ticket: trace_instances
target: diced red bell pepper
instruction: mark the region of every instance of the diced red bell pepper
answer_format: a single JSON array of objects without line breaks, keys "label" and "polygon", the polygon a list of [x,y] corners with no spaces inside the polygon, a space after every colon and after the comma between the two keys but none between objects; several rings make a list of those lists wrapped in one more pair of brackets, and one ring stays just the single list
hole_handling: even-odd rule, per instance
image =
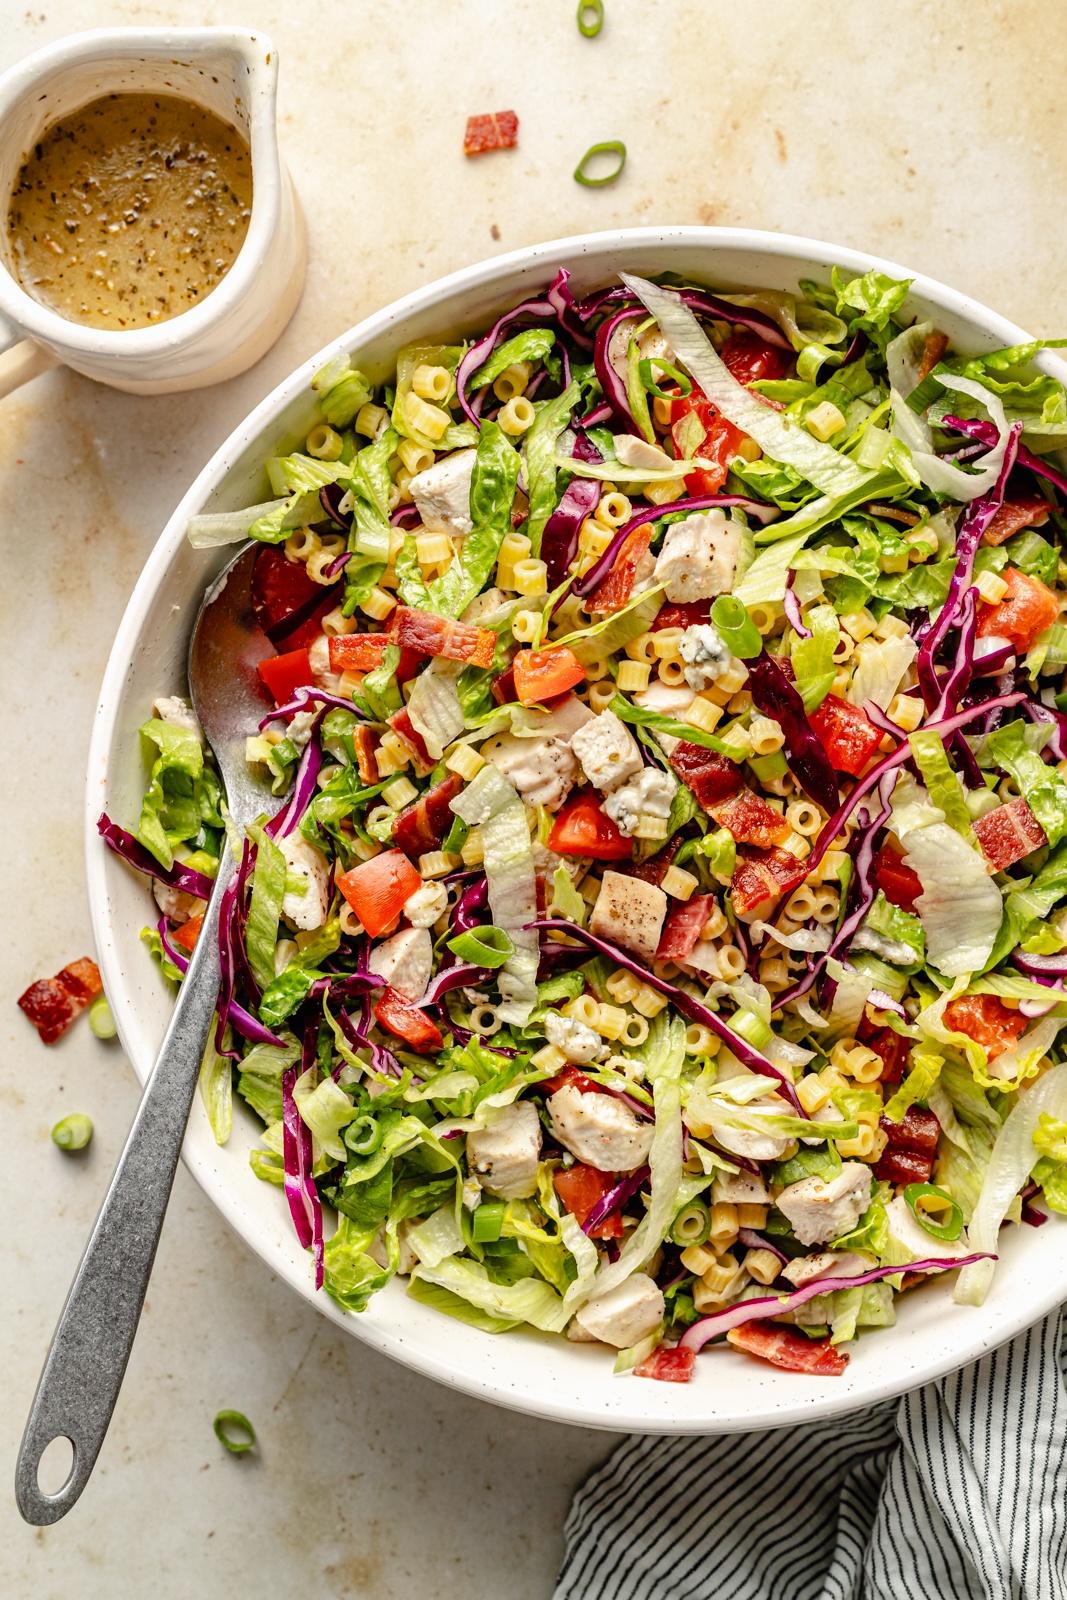
[{"label": "diced red bell pepper", "polygon": [[682,739],[668,758],[674,770],[692,792],[702,807],[709,812],[737,793],[744,786],[739,765],[701,746]]},{"label": "diced red bell pepper", "polygon": [[729,893],[736,915],[746,916],[766,901],[776,899],[798,887],[808,874],[808,865],[789,852],[776,847],[761,854],[737,859]]},{"label": "diced red bell pepper", "polygon": [[414,754],[417,775],[424,776],[433,768],[435,763],[430,755],[422,736],[414,727],[408,710],[406,706],[390,716],[388,720],[390,725],[406,742],[411,748]]},{"label": "diced red bell pepper", "polygon": [[680,1346],[669,1348],[661,1345],[633,1368],[634,1376],[670,1382],[688,1382],[693,1372],[696,1356],[694,1351]]},{"label": "diced red bell pepper", "polygon": [[201,912],[193,916],[174,931],[171,936],[173,942],[191,953],[195,947],[204,919],[205,913]]},{"label": "diced red bell pepper", "polygon": [[462,789],[462,780],[452,773],[399,813],[393,824],[393,838],[395,843],[410,856],[415,857],[438,850],[455,819],[449,804]]},{"label": "diced red bell pepper", "polygon": [[753,1320],[727,1332],[727,1341],[736,1348],[784,1369],[819,1376],[841,1376],[845,1370],[850,1356],[831,1344],[828,1338],[812,1340],[789,1326],[762,1320]]},{"label": "diced red bell pepper", "polygon": [[499,705],[504,705],[514,703],[516,698],[514,674],[510,666],[506,671],[495,677],[492,682],[491,690],[494,701]]},{"label": "diced red bell pepper", "polygon": [[[381,666],[385,651],[393,641],[386,633],[337,635],[329,638],[330,667],[333,672],[341,673],[347,670],[370,672]],[[420,653],[401,646],[399,663],[395,674],[398,684],[403,684],[415,676],[421,661]]]},{"label": "diced red bell pepper", "polygon": [[921,881],[912,868],[906,865],[903,856],[887,843],[883,843],[875,855],[874,867],[875,880],[888,902],[907,911],[914,911],[915,903],[924,890]]},{"label": "diced red bell pepper", "polygon": [[729,461],[733,459],[746,435],[726,420],[695,386],[689,396],[674,399],[671,406],[672,436],[677,447],[684,448],[688,431],[686,419],[695,414],[704,431],[704,437],[695,452],[688,451],[710,464],[687,474],[684,479],[688,495],[695,497],[715,494],[721,489],[727,475]]},{"label": "diced red bell pepper", "polygon": [[[553,1184],[564,1206],[581,1225],[600,1201],[614,1185],[616,1179],[612,1175],[581,1164],[576,1164],[570,1168],[558,1170],[553,1176]],[[616,1211],[591,1231],[589,1237],[596,1239],[619,1238],[624,1232],[621,1215]]]},{"label": "diced red bell pepper", "polygon": [[378,995],[373,1004],[374,1015],[381,1026],[402,1040],[419,1054],[440,1049],[443,1044],[443,1036],[440,1030],[426,1014],[387,985]]},{"label": "diced red bell pepper", "polygon": [[89,958],[79,958],[54,976],[34,982],[19,998],[17,1003],[37,1029],[42,1041],[47,1045],[56,1042],[76,1018],[103,989],[97,964]]},{"label": "diced red bell pepper", "polygon": [[687,902],[676,902],[672,904],[663,927],[655,959],[660,962],[684,960],[692,952],[709,917],[715,903],[713,895],[695,896]]},{"label": "diced red bell pepper", "polygon": [[353,732],[353,743],[356,755],[359,777],[364,784],[376,784],[379,780],[379,775],[376,758],[376,753],[380,740],[372,730],[364,726],[357,726]]},{"label": "diced red bell pepper", "polygon": [[1013,1046],[1027,1027],[1027,1018],[1017,1009],[1009,1009],[997,995],[963,995],[946,1006],[944,1016],[945,1026],[953,1031],[966,1034],[984,1049],[990,1060]]},{"label": "diced red bell pepper", "polygon": [[782,812],[778,811],[748,788],[744,786],[739,793],[713,810],[714,819],[721,826],[725,826],[737,842],[749,843],[766,849],[782,843],[792,831]]},{"label": "diced red bell pepper", "polygon": [[877,750],[883,736],[882,732],[872,725],[861,708],[852,705],[836,695],[828,694],[817,709],[809,715],[809,721],[825,750],[835,771],[859,777]]},{"label": "diced red bell pepper", "polygon": [[307,648],[302,648],[258,662],[257,672],[279,707],[292,699],[297,688],[312,685],[314,680]]},{"label": "diced red bell pepper", "polygon": [[492,631],[399,604],[392,616],[388,639],[422,656],[438,657],[486,669],[492,667],[498,636]]},{"label": "diced red bell pepper", "polygon": [[498,113],[469,116],[467,120],[464,142],[464,155],[469,157],[496,150],[513,148],[517,142],[518,117],[514,111],[506,110]]},{"label": "diced red bell pepper", "polygon": [[400,913],[405,902],[422,885],[422,878],[402,850],[393,848],[355,866],[337,880],[338,887],[362,925],[372,938],[379,936]]},{"label": "diced red bell pepper", "polygon": [[520,650],[511,663],[517,698],[522,704],[542,702],[559,696],[572,689],[585,678],[585,668],[566,646],[558,646],[536,651],[528,649]]},{"label": "diced red bell pepper", "polygon": [[565,1087],[572,1087],[583,1093],[599,1093],[603,1092],[595,1082],[573,1065],[568,1065],[559,1073],[548,1079],[542,1081],[538,1086],[546,1095],[550,1095]]},{"label": "diced red bell pepper", "polygon": [[906,1036],[898,1034],[891,1027],[876,1027],[863,1015],[856,1029],[856,1038],[881,1058],[883,1065],[880,1081],[884,1084],[893,1084],[899,1082],[903,1075],[912,1041]]},{"label": "diced red bell pepper", "polygon": [[721,359],[738,382],[746,385],[765,379],[779,379],[785,375],[791,363],[790,353],[769,344],[752,331],[743,330],[733,334],[727,339],[720,352]]},{"label": "diced red bell pepper", "polygon": [[1009,566],[999,575],[1007,585],[1007,593],[1002,600],[994,604],[982,602],[978,609],[977,637],[997,636],[1009,639],[1019,654],[1025,654],[1037,636],[1054,622],[1059,614],[1059,603],[1055,594],[1040,580],[1025,574],[1015,567]]},{"label": "diced red bell pepper", "polygon": [[585,604],[589,612],[606,613],[619,610],[630,600],[638,570],[648,552],[654,528],[653,523],[641,523],[629,533],[617,553],[611,569]]},{"label": "diced red bell pepper", "polygon": [[1051,504],[1042,496],[1029,497],[1004,501],[983,533],[981,543],[988,546],[998,546],[1022,529],[1033,526],[1041,526],[1047,522]]},{"label": "diced red bell pepper", "polygon": [[941,360],[948,346],[948,336],[939,331],[933,329],[926,337],[918,375],[919,382],[926,378],[933,369]]},{"label": "diced red bell pepper", "polygon": [[631,841],[622,834],[613,820],[603,812],[597,796],[592,790],[585,788],[574,791],[558,813],[549,836],[549,848],[561,855],[586,856],[598,860],[628,860],[632,854]]},{"label": "diced red bell pepper", "polygon": [[684,630],[692,626],[708,622],[710,618],[711,599],[679,603],[666,603],[660,610],[649,626],[650,631],[658,631],[670,628],[680,628]]},{"label": "diced red bell pepper", "polygon": [[259,625],[276,649],[283,653],[308,645],[321,631],[321,617],[338,604],[336,584],[325,586],[316,583],[309,577],[304,563],[290,561],[281,547],[264,545],[256,557],[251,584],[251,599],[254,614]]},{"label": "diced red bell pepper", "polygon": [[983,851],[996,871],[1004,870],[1047,842],[1047,837],[1024,797],[1020,796],[978,819],[972,826]]}]

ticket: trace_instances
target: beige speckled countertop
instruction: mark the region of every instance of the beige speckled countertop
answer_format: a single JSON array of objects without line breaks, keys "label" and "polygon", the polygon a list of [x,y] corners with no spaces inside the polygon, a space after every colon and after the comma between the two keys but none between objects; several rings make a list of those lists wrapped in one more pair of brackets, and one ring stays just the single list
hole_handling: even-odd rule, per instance
[{"label": "beige speckled countertop", "polygon": [[[445,1391],[350,1341],[282,1287],[230,1232],[181,1170],[127,1382],[93,1482],[73,1514],[51,1530],[20,1523],[9,1491],[19,1433],[54,1322],[136,1102],[135,1082],[118,1049],[95,1041],[84,1023],[47,1052],[12,1004],[27,983],[91,949],[81,866],[82,785],[92,710],[114,628],[146,554],[185,487],[235,423],[299,361],[376,306],[479,257],[567,233],[657,221],[744,225],[809,235],[879,252],[959,286],[1036,333],[1066,332],[1067,97],[1062,90],[1067,11],[1060,0],[974,6],[857,0],[847,9],[783,0],[606,0],[608,23],[594,42],[578,36],[572,0],[307,0],[303,5],[97,3],[94,25],[246,23],[271,33],[281,52],[281,139],[309,219],[311,260],[305,298],[280,343],[257,368],[215,391],[137,400],[56,371],[0,405],[0,530],[6,772],[0,1092],[7,1204],[0,1273],[8,1397],[0,1427],[0,1591],[7,1600],[203,1600],[307,1592],[340,1599],[537,1600],[550,1594],[571,1487],[611,1448],[607,1436],[536,1422]],[[70,0],[1,7],[0,67],[86,24],[86,9]],[[508,106],[520,113],[520,148],[472,162],[459,153],[466,114]],[[611,137],[627,141],[630,164],[614,188],[582,190],[569,175],[588,144]],[[222,1405],[245,1410],[259,1429],[260,1450],[236,1461],[216,1445],[210,1420]],[[92,1114],[97,1133],[87,1157],[65,1158],[47,1137],[57,1117],[76,1109]]]}]

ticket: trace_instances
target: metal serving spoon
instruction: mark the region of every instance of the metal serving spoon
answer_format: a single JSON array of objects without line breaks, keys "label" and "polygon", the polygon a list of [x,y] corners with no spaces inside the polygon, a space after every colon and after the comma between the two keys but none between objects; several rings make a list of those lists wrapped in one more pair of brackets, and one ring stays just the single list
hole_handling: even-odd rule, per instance
[{"label": "metal serving spoon", "polygon": [[[78,1500],[92,1472],[115,1407],[141,1313],[220,984],[217,932],[222,891],[235,866],[227,846],[223,851],[213,893],[161,1049],[56,1328],[25,1429],[16,1469],[16,1501],[28,1523],[46,1525],[60,1520]],[[193,705],[218,764],[231,814],[242,827],[263,813],[274,815],[282,800],[253,779],[245,758],[245,740],[270,706],[255,667],[273,649],[256,622],[251,603],[251,577],[259,546],[250,546],[231,563],[207,593],[194,626],[189,653],[189,680]],[[55,1494],[44,1493],[37,1482],[42,1454],[56,1438],[65,1438],[73,1445],[73,1462],[66,1484]]]}]

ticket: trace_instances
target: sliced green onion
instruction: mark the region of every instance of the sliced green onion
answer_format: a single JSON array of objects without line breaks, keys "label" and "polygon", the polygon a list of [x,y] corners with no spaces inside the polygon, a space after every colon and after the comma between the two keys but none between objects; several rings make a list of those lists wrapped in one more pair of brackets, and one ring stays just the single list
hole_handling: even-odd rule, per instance
[{"label": "sliced green onion", "polygon": [[577,22],[579,30],[583,36],[588,38],[595,37],[602,28],[604,20],[604,9],[603,0],[579,0],[577,11]]},{"label": "sliced green onion", "polygon": [[[928,1183],[908,1185],[903,1191],[905,1200],[921,1227],[932,1236],[942,1241],[953,1241],[959,1238],[963,1225],[963,1217],[960,1205],[944,1190]],[[945,1216],[940,1223],[930,1212]],[[929,1205],[923,1204],[932,1200],[935,1204]]]},{"label": "sliced green onion", "polygon": [[215,1435],[228,1451],[235,1454],[245,1453],[255,1444],[255,1434],[251,1422],[241,1413],[234,1410],[221,1410],[216,1417],[213,1424]]},{"label": "sliced green onion", "polygon": [[[625,144],[617,139],[594,144],[584,155],[575,170],[573,176],[576,181],[585,186],[598,187],[607,185],[615,181],[621,174],[625,166],[627,154]],[[605,176],[597,178],[587,176],[585,170],[588,163],[598,156],[607,154],[618,156],[618,166]]]},{"label": "sliced green onion", "polygon": [[515,952],[514,943],[505,930],[488,925],[466,931],[447,941],[447,947],[463,961],[489,969],[501,968]]},{"label": "sliced green onion", "polygon": [[93,1131],[92,1119],[83,1114],[76,1113],[68,1116],[56,1124],[51,1131],[52,1140],[61,1149],[75,1151],[85,1148],[90,1142]]},{"label": "sliced green onion", "polygon": [[104,994],[100,994],[92,1003],[89,1009],[88,1018],[91,1031],[98,1038],[104,1040],[114,1038],[117,1031],[108,1002]]},{"label": "sliced green onion", "polygon": [[743,603],[733,595],[720,595],[715,601],[711,609],[711,619],[719,633],[734,655],[742,659],[750,659],[760,655],[763,648],[762,638]]},{"label": "sliced green onion", "polygon": [[766,756],[749,758],[747,763],[755,776],[765,784],[784,776],[788,770],[785,757],[782,751],[778,750]]},{"label": "sliced green onion", "polygon": [[343,1140],[350,1152],[358,1156],[364,1157],[375,1153],[380,1146],[384,1137],[384,1129],[375,1117],[368,1114],[363,1114],[354,1119],[344,1130]]},{"label": "sliced green onion", "polygon": [[471,1225],[472,1239],[478,1243],[492,1243],[500,1240],[504,1220],[505,1204],[501,1201],[482,1201],[472,1214]]},{"label": "sliced green onion", "polygon": [[668,396],[658,386],[653,369],[657,367],[679,385],[681,398],[687,397],[692,391],[692,384],[688,377],[664,359],[658,357],[639,361],[640,379],[646,390],[661,398],[679,398],[679,396]]},{"label": "sliced green onion", "polygon": [[694,1199],[678,1213],[671,1227],[670,1236],[672,1242],[684,1248],[703,1244],[708,1238],[711,1226],[710,1208],[701,1199]]}]

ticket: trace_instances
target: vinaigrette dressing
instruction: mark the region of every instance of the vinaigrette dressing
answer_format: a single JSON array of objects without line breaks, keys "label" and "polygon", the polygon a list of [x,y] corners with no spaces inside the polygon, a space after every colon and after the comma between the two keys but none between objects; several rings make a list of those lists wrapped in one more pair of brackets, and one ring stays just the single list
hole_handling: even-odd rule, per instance
[{"label": "vinaigrette dressing", "polygon": [[247,232],[252,202],[252,162],[248,143],[234,127],[198,105],[177,97],[138,93],[116,93],[99,99],[51,125],[22,165],[8,211],[8,237],[19,281],[26,292],[61,316],[96,328],[118,330],[148,327],[192,308],[217,287],[236,258]]}]

